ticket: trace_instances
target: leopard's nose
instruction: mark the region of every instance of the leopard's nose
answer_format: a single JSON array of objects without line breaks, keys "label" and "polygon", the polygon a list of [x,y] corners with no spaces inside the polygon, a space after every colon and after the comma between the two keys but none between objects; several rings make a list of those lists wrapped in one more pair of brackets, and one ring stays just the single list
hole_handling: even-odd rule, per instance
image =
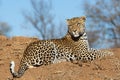
[{"label": "leopard's nose", "polygon": [[77,32],[77,30],[74,30],[74,32]]}]

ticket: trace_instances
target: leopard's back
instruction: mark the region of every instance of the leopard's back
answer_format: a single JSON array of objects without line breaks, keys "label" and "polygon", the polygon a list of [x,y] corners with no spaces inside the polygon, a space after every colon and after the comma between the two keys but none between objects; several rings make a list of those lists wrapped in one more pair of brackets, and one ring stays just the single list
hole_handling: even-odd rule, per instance
[{"label": "leopard's back", "polygon": [[45,40],[47,41],[44,41],[40,40],[42,41],[37,41],[32,43],[27,47],[25,51],[21,62],[28,62],[29,65],[35,66],[44,65],[42,64],[46,65],[52,63],[52,60],[54,60],[56,54],[56,50],[55,45],[53,42],[49,41]]}]

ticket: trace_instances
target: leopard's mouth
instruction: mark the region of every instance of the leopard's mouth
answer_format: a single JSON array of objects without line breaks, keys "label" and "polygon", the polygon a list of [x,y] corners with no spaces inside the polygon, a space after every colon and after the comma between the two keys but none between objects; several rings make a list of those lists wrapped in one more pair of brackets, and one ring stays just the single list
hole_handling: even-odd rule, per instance
[{"label": "leopard's mouth", "polygon": [[81,33],[77,33],[73,32],[72,35],[74,38],[78,38],[82,36],[84,33],[79,32]]},{"label": "leopard's mouth", "polygon": [[81,35],[75,34],[77,35],[73,35],[75,38],[76,36],[76,38],[80,36]]},{"label": "leopard's mouth", "polygon": [[81,37],[82,37],[84,33],[71,33],[71,37],[74,41],[78,41],[80,38]]}]

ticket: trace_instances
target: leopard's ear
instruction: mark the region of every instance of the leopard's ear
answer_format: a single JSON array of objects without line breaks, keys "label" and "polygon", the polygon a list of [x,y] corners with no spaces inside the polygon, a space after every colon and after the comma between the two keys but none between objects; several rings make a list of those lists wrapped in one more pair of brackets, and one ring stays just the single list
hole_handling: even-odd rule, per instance
[{"label": "leopard's ear", "polygon": [[66,23],[69,24],[70,19],[66,19]]},{"label": "leopard's ear", "polygon": [[86,16],[81,16],[80,19],[82,19],[85,23],[86,19]]}]

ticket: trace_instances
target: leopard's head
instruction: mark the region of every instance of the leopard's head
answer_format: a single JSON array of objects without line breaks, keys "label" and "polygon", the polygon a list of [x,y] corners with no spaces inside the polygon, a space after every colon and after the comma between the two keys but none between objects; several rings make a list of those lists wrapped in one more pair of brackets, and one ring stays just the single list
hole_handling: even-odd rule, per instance
[{"label": "leopard's head", "polygon": [[80,17],[76,17],[69,19],[67,19],[68,31],[68,32],[71,36],[71,37],[75,39],[79,38],[84,34],[85,30],[85,25],[86,17],[84,16]]}]

